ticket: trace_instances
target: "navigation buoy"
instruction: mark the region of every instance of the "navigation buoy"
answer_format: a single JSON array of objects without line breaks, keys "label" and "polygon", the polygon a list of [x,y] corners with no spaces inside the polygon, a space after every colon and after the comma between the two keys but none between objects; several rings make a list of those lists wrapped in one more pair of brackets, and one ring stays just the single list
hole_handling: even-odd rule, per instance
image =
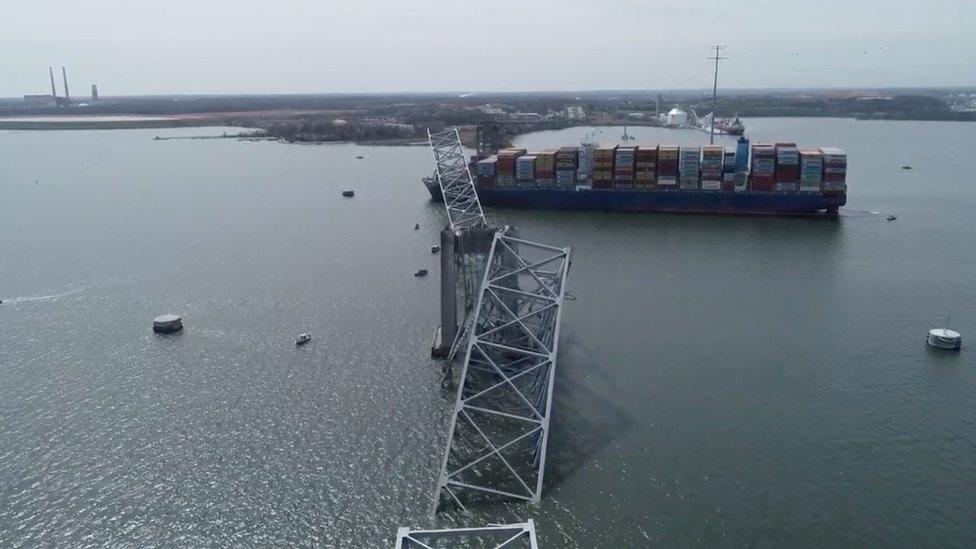
[{"label": "navigation buoy", "polygon": [[955,331],[944,328],[929,329],[926,342],[932,347],[949,350],[959,350],[961,347],[961,334]]},{"label": "navigation buoy", "polygon": [[179,315],[171,314],[167,314],[156,317],[153,322],[153,331],[157,333],[173,333],[182,330],[182,320]]}]

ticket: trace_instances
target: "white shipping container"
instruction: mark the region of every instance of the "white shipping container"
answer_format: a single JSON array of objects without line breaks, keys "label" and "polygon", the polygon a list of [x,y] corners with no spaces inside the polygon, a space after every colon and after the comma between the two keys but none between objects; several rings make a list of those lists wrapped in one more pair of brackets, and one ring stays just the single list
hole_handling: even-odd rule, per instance
[{"label": "white shipping container", "polygon": [[701,190],[717,191],[722,189],[722,182],[719,180],[707,180],[703,179],[701,183]]}]

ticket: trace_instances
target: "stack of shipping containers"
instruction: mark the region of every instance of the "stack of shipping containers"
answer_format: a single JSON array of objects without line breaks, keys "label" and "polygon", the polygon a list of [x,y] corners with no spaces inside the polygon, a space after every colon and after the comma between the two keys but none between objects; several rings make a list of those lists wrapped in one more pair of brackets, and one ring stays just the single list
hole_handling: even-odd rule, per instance
[{"label": "stack of shipping containers", "polygon": [[721,146],[706,146],[702,148],[701,173],[701,190],[718,191],[722,189],[722,177],[725,149]]},{"label": "stack of shipping containers", "polygon": [[846,153],[834,147],[798,149],[794,143],[756,144],[750,148],[748,140],[739,140],[735,152],[728,152],[721,146],[687,147],[664,146],[644,147],[629,145],[601,145],[592,150],[592,171],[585,169],[581,150],[575,146],[550,149],[529,155],[524,148],[501,149],[496,156],[477,161],[472,167],[479,188],[509,188],[574,190],[578,182],[589,180],[595,189],[692,190],[735,192],[778,192],[829,193],[846,192]]},{"label": "stack of shipping containers", "polygon": [[498,152],[497,159],[495,166],[495,186],[501,188],[510,188],[515,186],[515,175],[516,159],[525,153],[526,149],[503,149]]},{"label": "stack of shipping containers", "polygon": [[592,173],[592,187],[595,189],[609,189],[613,187],[613,173],[614,157],[617,146],[599,146],[596,150],[594,156],[594,165]]},{"label": "stack of shipping containers", "polygon": [[639,147],[635,154],[635,175],[634,184],[636,189],[652,189],[656,187],[656,175],[658,151],[657,146],[653,147]]},{"label": "stack of shipping containers", "polygon": [[557,149],[548,149],[536,154],[536,160],[534,169],[536,184],[539,188],[550,188],[554,187],[556,155]]},{"label": "stack of shipping containers", "polygon": [[658,146],[658,164],[657,189],[673,190],[677,188],[678,184],[678,162],[679,148],[672,146]]},{"label": "stack of shipping containers", "polygon": [[823,175],[823,190],[826,193],[839,192],[846,192],[846,176],[847,160],[846,153],[838,148],[834,147],[821,147],[820,151],[822,155],[824,168]]},{"label": "stack of shipping containers", "polygon": [[493,156],[483,160],[478,161],[475,166],[475,173],[477,180],[478,187],[489,188],[494,187],[495,177],[495,170],[497,159],[498,158]]},{"label": "stack of shipping containers", "polygon": [[537,157],[536,155],[526,155],[516,158],[516,183],[519,188],[535,188],[535,164]]},{"label": "stack of shipping containers", "polygon": [[616,149],[614,168],[614,187],[622,189],[632,189],[634,185],[634,176],[635,154],[637,150],[637,146],[625,146],[621,145]]},{"label": "stack of shipping containers", "polygon": [[750,182],[749,186],[752,191],[765,192],[771,192],[774,188],[774,176],[776,161],[776,155],[774,146],[766,144],[757,144],[752,147]]},{"label": "stack of shipping containers", "polygon": [[819,193],[821,190],[821,186],[823,167],[822,155],[818,149],[802,148],[798,150],[800,158],[800,173],[799,192],[814,192]]},{"label": "stack of shipping containers", "polygon": [[799,184],[799,155],[797,147],[794,143],[777,143],[775,148],[776,152],[775,184],[774,188],[776,192],[796,192]]},{"label": "stack of shipping containers", "polygon": [[722,180],[722,190],[726,192],[733,192],[735,184],[735,175],[736,161],[735,152],[725,151],[723,146],[723,157]]},{"label": "stack of shipping containers", "polygon": [[680,147],[678,168],[679,176],[679,188],[683,190],[691,190],[698,189],[700,176],[699,170],[700,156],[700,147]]},{"label": "stack of shipping containers", "polygon": [[578,151],[576,147],[562,147],[556,152],[555,159],[555,186],[561,189],[574,189],[576,181],[576,172],[578,168]]}]

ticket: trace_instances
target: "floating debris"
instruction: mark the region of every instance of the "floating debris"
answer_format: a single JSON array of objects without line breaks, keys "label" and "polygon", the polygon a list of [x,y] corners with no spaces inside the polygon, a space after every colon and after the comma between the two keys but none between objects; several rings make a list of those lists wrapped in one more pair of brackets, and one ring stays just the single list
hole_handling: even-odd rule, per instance
[{"label": "floating debris", "polygon": [[427,275],[429,270],[421,268],[413,275],[416,277],[422,277]]},{"label": "floating debris", "polygon": [[343,191],[342,192],[342,196],[345,197],[354,197],[356,193],[352,190],[345,190]]}]

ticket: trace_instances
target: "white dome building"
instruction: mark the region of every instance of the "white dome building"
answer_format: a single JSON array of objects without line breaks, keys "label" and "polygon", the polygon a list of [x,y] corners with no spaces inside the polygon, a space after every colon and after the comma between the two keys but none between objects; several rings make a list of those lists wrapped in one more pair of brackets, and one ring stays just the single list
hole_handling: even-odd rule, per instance
[{"label": "white dome building", "polygon": [[665,125],[669,127],[684,127],[688,125],[689,116],[687,112],[675,107],[667,113]]}]

